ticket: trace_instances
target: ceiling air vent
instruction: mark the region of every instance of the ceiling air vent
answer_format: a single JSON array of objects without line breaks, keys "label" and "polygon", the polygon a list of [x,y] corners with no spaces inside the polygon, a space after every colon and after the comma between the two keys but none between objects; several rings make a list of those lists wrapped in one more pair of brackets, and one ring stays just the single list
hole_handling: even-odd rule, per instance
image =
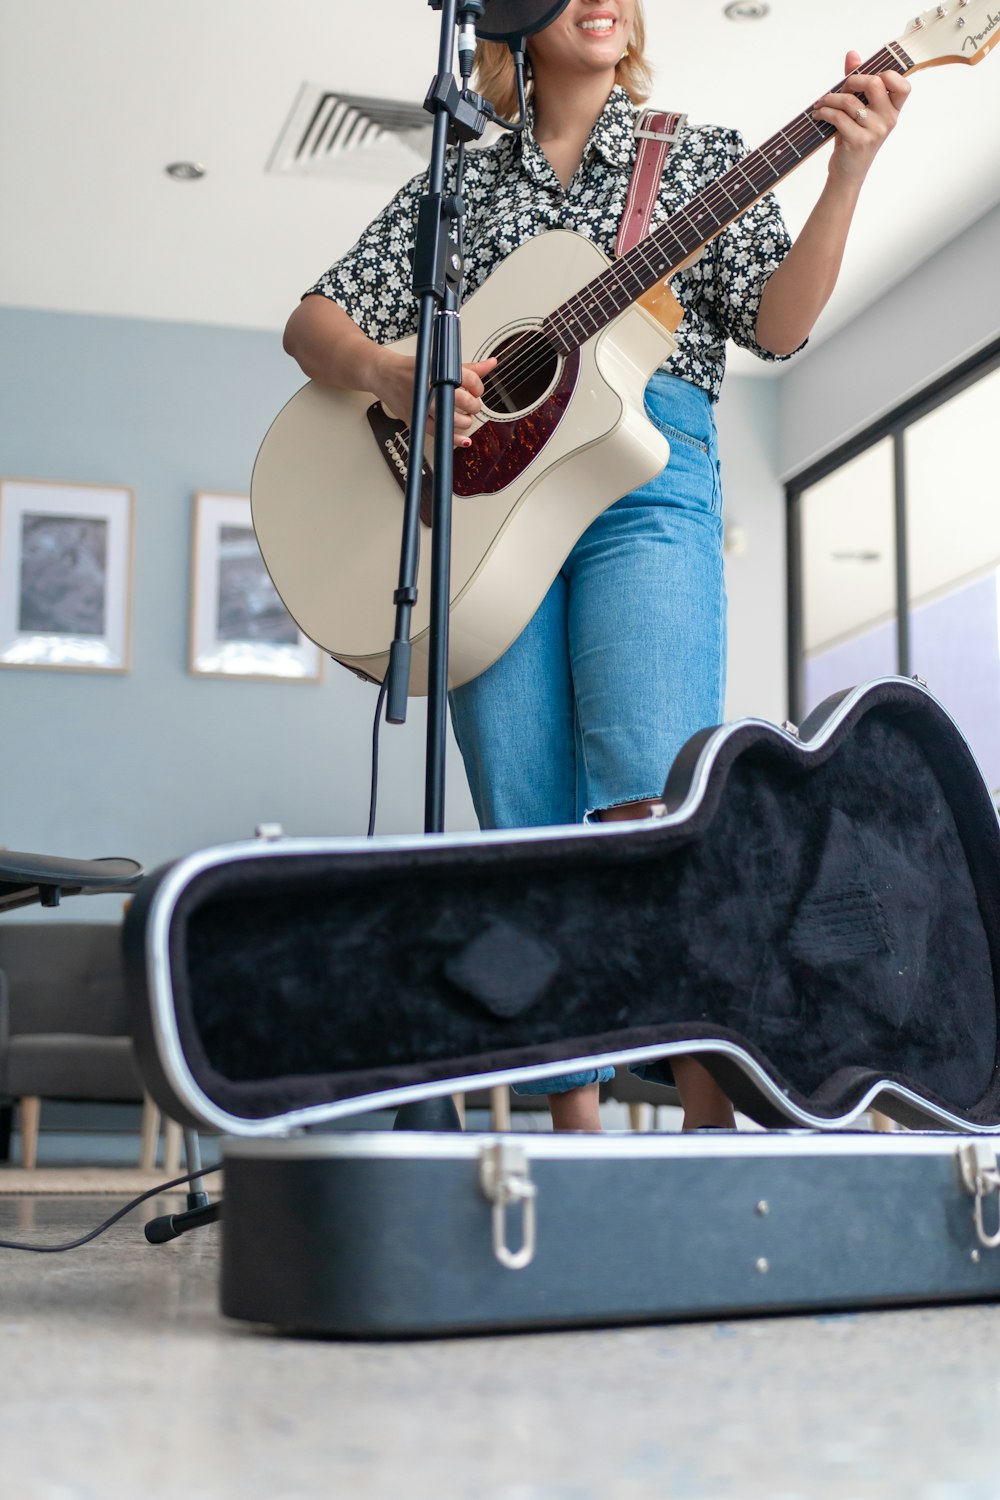
[{"label": "ceiling air vent", "polygon": [[401,164],[427,163],[433,126],[432,118],[421,105],[336,92],[322,85],[307,83],[302,86],[266,167],[269,172],[329,175],[360,170],[367,175],[381,166],[398,173]]}]

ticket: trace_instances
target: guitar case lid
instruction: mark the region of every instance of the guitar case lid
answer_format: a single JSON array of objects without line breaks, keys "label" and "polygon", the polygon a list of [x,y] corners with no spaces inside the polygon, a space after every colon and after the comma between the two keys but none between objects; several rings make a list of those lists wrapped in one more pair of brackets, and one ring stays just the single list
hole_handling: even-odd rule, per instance
[{"label": "guitar case lid", "polygon": [[143,880],[126,920],[125,940],[140,1065],[156,1101],[175,1118],[235,1135],[261,1136],[428,1097],[625,1061],[667,1079],[670,1055],[697,1053],[743,1111],[762,1124],[843,1129],[874,1104],[906,1125],[969,1132],[1000,1132],[996,974],[1000,971],[1000,827],[989,789],[963,736],[944,708],[918,681],[887,677],[827,700],[796,733],[753,718],[702,732],[686,744],[669,775],[661,820],[471,835],[258,841],[198,851]]}]

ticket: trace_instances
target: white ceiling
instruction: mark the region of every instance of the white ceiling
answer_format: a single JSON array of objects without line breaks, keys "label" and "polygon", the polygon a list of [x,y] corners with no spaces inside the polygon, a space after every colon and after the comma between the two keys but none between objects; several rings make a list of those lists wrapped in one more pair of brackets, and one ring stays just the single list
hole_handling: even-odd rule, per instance
[{"label": "white ceiling", "polygon": [[[418,162],[401,146],[360,172],[358,160],[339,174],[319,178],[266,173],[266,164],[303,81],[352,93],[420,101],[436,68],[440,16],[420,0],[3,0],[0,110],[0,304],[279,330],[304,287],[337,256]],[[765,22],[736,24],[723,19],[721,0],[646,0],[658,104],[741,128],[752,146],[760,143],[842,76],[843,52],[852,45],[868,57],[906,29],[900,0],[774,0]],[[870,176],[840,286],[816,337],[826,336],[878,297],[883,290],[1000,200],[994,153],[1000,129],[1000,62],[919,72],[904,120]],[[801,225],[824,180],[826,150],[790,178],[780,193],[792,231]],[[162,169],[177,159],[201,160],[209,171],[198,183],[174,182]]]}]

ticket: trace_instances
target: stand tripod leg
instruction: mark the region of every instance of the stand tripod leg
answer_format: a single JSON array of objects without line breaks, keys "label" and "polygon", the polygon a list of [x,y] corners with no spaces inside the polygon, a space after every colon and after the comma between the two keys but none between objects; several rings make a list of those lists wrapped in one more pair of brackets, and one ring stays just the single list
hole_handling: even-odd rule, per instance
[{"label": "stand tripod leg", "polygon": [[192,1229],[214,1222],[221,1218],[223,1206],[221,1200],[175,1215],[167,1215],[151,1220],[145,1227],[145,1237],[149,1243],[165,1243]]},{"label": "stand tripod leg", "polygon": [[[187,1209],[184,1213],[163,1215],[149,1221],[144,1230],[147,1241],[155,1244],[167,1242],[190,1230],[218,1220],[222,1213],[222,1201],[210,1202],[202,1177],[198,1175],[192,1178],[187,1195]],[[200,1174],[202,1163],[199,1135],[194,1129],[184,1128],[183,1135],[187,1171]],[[179,1134],[182,1128],[174,1124],[174,1128]]]}]

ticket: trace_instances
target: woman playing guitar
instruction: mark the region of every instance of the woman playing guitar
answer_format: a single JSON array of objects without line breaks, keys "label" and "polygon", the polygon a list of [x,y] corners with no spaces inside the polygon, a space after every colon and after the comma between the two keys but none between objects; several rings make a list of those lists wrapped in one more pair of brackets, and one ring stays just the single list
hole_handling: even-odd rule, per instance
[{"label": "woman playing guitar", "polygon": [[[451,694],[452,719],[482,828],[511,828],[650,816],[677,751],[695,731],[722,721],[724,705],[725,619],[720,488],[713,407],[721,386],[727,337],[767,360],[786,358],[802,346],[835,286],[859,191],[910,90],[906,79],[891,73],[851,76],[848,90],[823,97],[813,114],[837,129],[828,177],[813,212],[792,246],[773,197],[764,196],[671,281],[684,312],[675,356],[651,378],[646,391],[646,414],[670,441],[671,459],[656,479],[607,508],[579,539],[531,622],[499,661]],[[648,96],[641,0],[571,0],[559,17],[529,40],[531,121],[524,134],[471,154],[466,171],[466,293],[474,291],[505,256],[529,238],[554,227],[576,229],[612,256],[636,156],[636,106]],[[414,361],[386,345],[414,331],[417,315],[408,256],[424,179],[404,187],[351,250],[310,289],[288,321],[284,346],[311,380],[336,388],[371,391],[391,413],[410,411]],[[654,225],[745,154],[738,133],[720,127],[683,127],[667,158]],[[523,1092],[547,1092],[555,1129],[599,1130],[598,1087],[611,1069],[521,1086]],[[684,1128],[733,1126],[732,1106],[708,1072],[692,1057],[670,1064],[684,1106]],[[503,115],[513,113],[513,67],[506,46],[479,43],[477,85]],[[494,360],[466,365],[456,401],[455,446],[468,446]],[[847,74],[862,61],[850,53]]]}]

